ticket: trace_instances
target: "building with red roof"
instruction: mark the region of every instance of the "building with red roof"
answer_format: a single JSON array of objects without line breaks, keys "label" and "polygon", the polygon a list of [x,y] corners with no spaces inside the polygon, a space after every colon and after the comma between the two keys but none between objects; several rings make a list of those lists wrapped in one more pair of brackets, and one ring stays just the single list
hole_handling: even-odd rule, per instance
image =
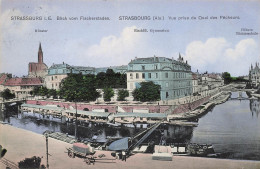
[{"label": "building with red roof", "polygon": [[11,78],[7,80],[6,81],[4,84],[4,88],[8,88],[10,91],[16,95],[16,97],[20,99],[25,98],[28,96],[30,96],[30,91],[32,91],[34,87],[38,86],[42,86],[43,84],[41,78],[37,77],[38,78],[33,78],[24,77],[20,78]]},{"label": "building with red roof", "polygon": [[12,74],[1,73],[0,76],[0,92],[4,90],[5,89],[4,86],[5,82],[12,77]]}]

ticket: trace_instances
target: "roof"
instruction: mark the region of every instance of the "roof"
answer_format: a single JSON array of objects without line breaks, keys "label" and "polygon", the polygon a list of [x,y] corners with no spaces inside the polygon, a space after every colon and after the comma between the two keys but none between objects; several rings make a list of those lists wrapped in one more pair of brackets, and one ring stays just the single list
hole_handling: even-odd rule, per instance
[{"label": "roof", "polygon": [[61,63],[63,64],[54,64],[48,69],[53,69],[66,68],[71,68],[71,66],[65,63]]},{"label": "roof", "polygon": [[113,116],[116,117],[144,117],[148,118],[146,117],[157,118],[165,118],[167,117],[166,114],[162,113],[135,113],[129,112],[127,113],[118,113]]},{"label": "roof", "polygon": [[21,107],[37,108],[43,109],[56,110],[60,110],[58,111],[64,110],[64,108],[58,107],[54,107],[46,105],[46,106],[39,105],[29,104],[22,104]]},{"label": "roof", "polygon": [[[76,110],[75,109],[71,110],[62,108],[60,107],[56,107],[45,105],[46,106],[41,105],[27,104],[23,104],[20,106],[25,107],[34,108],[45,109],[52,110],[63,111],[63,110],[70,113],[76,113]],[[81,114],[89,116],[105,117],[108,117],[110,113],[101,112],[85,111],[81,110],[77,110],[77,114]]]},{"label": "roof", "polygon": [[40,78],[11,78],[9,79],[8,79],[4,85],[9,86],[19,86],[34,85],[42,85],[42,83]]},{"label": "roof", "polygon": [[[98,112],[88,111],[78,110],[77,109],[77,114],[80,114],[90,116],[104,117],[108,117],[110,113],[102,112]],[[66,112],[73,113],[75,113],[76,111],[75,109],[71,110],[66,109]]]},{"label": "roof", "polygon": [[128,64],[143,64],[152,63],[167,62],[171,63],[173,60],[174,59],[170,59],[165,57],[159,57],[153,56],[155,57],[141,58],[135,58],[134,60],[130,60],[132,61]]},{"label": "roof", "polygon": [[9,77],[10,74],[8,74],[2,73],[4,74],[0,74],[0,85],[3,85]]},{"label": "roof", "polygon": [[192,74],[192,78],[193,80],[197,80],[198,79],[197,74],[193,73]]}]

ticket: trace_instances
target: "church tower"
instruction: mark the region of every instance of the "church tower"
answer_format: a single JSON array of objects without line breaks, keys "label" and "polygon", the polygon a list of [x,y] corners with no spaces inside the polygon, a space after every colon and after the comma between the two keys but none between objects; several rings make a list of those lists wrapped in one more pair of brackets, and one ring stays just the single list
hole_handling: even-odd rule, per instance
[{"label": "church tower", "polygon": [[43,63],[43,54],[41,46],[41,42],[39,45],[38,56],[38,63]]}]

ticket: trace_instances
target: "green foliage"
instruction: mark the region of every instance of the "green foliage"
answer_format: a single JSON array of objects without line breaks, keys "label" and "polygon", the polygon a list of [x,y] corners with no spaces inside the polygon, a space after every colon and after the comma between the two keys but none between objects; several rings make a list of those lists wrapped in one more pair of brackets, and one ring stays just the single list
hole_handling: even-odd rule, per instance
[{"label": "green foliage", "polygon": [[34,88],[30,93],[35,96],[47,96],[48,94],[48,89],[45,87],[41,86],[38,86],[34,87]]},{"label": "green foliage", "polygon": [[222,76],[224,79],[224,84],[228,84],[232,82],[232,78],[230,74],[231,73],[225,72],[222,74]]},{"label": "green foliage", "polygon": [[69,76],[62,80],[60,89],[59,93],[61,97],[68,101],[94,101],[100,96],[99,92],[96,91],[96,80],[94,75],[90,75],[74,74],[69,74],[67,75]]},{"label": "green foliage", "polygon": [[110,88],[105,88],[103,89],[104,95],[104,101],[111,101],[111,99],[114,95],[114,93],[113,89],[109,87]]},{"label": "green foliage", "polygon": [[129,96],[129,92],[126,90],[123,89],[118,91],[118,96],[117,100],[120,101],[125,101],[125,98]]},{"label": "green foliage", "polygon": [[112,69],[107,69],[106,73],[102,72],[98,73],[96,77],[97,83],[97,88],[110,88],[108,87],[115,88],[126,88],[127,82],[126,74],[115,73]]},{"label": "green foliage", "polygon": [[52,96],[55,100],[57,97],[57,91],[54,89],[49,89],[48,92],[48,96]]},{"label": "green foliage", "polygon": [[18,165],[19,169],[23,169],[34,168],[34,169],[41,168],[45,168],[45,166],[43,165],[41,165],[41,158],[39,157],[34,156],[30,158],[25,158],[25,159],[19,162],[18,161]]},{"label": "green foliage", "polygon": [[0,93],[1,97],[2,97],[7,100],[10,99],[11,99],[15,98],[15,94],[11,93],[12,92],[8,89],[6,89]]},{"label": "green foliage", "polygon": [[142,82],[140,83],[141,87],[140,88],[136,88],[133,92],[132,95],[133,93],[134,100],[145,102],[150,101],[155,101],[160,100],[160,85],[154,84],[154,83],[150,81],[151,82]]}]

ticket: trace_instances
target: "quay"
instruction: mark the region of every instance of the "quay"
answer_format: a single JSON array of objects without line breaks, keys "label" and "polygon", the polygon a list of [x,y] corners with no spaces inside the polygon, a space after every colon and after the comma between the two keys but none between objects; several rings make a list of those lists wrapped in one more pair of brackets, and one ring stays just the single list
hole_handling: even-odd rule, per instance
[{"label": "quay", "polygon": [[[207,158],[196,157],[180,156],[173,156],[172,161],[164,161],[152,160],[152,154],[147,154],[139,153],[134,155],[127,158],[126,162],[119,160],[113,160],[113,161],[104,163],[100,162],[96,162],[95,165],[89,166],[94,169],[111,169],[109,168],[117,169],[126,168],[130,169],[134,169],[139,168],[139,169],[154,168],[159,168],[170,169],[174,168],[183,169],[218,169],[222,168],[235,169],[241,168],[246,169],[256,169],[260,168],[260,161],[240,160],[221,159]],[[8,125],[0,124],[0,129],[1,135],[0,139],[1,145],[7,149],[7,153],[0,161],[0,168],[4,168],[13,166],[20,161],[33,156],[41,157],[41,164],[44,164],[46,167],[46,144],[45,137],[42,135]],[[68,168],[73,168],[82,169],[88,167],[82,158],[69,158],[66,152],[66,148],[71,147],[71,144],[64,142],[51,138],[49,138],[48,147],[48,151],[50,155],[48,161],[49,166],[53,169]],[[113,158],[110,151],[97,151],[95,155],[105,154],[106,158]]]},{"label": "quay", "polygon": [[[107,123],[116,126],[120,126],[123,124],[129,127],[142,127],[146,128],[149,124],[153,124],[158,122],[162,120],[164,124],[170,124],[184,126],[197,126],[197,123],[188,121],[199,117],[205,113],[215,105],[223,103],[229,99],[231,92],[223,91],[214,94],[216,95],[209,96],[191,103],[182,104],[178,106],[164,106],[163,108],[165,111],[160,113],[150,112],[148,107],[146,110],[144,105],[141,109],[132,109],[132,112],[125,112],[124,109],[127,110],[130,108],[126,105],[122,106],[114,105],[99,105],[91,111],[87,108],[83,108],[90,105],[79,104],[83,110],[77,110],[73,107],[61,102],[54,102],[50,105],[45,103],[47,101],[26,101],[29,103],[39,103],[37,104],[21,104],[21,111],[27,111],[40,114],[44,116],[49,116],[51,115],[58,118],[65,118],[70,121],[74,121],[77,115],[77,120],[85,122]],[[117,112],[109,112],[108,109],[112,110],[110,108],[117,110]],[[162,108],[159,109],[154,105],[151,105],[153,108],[161,111]]]}]

